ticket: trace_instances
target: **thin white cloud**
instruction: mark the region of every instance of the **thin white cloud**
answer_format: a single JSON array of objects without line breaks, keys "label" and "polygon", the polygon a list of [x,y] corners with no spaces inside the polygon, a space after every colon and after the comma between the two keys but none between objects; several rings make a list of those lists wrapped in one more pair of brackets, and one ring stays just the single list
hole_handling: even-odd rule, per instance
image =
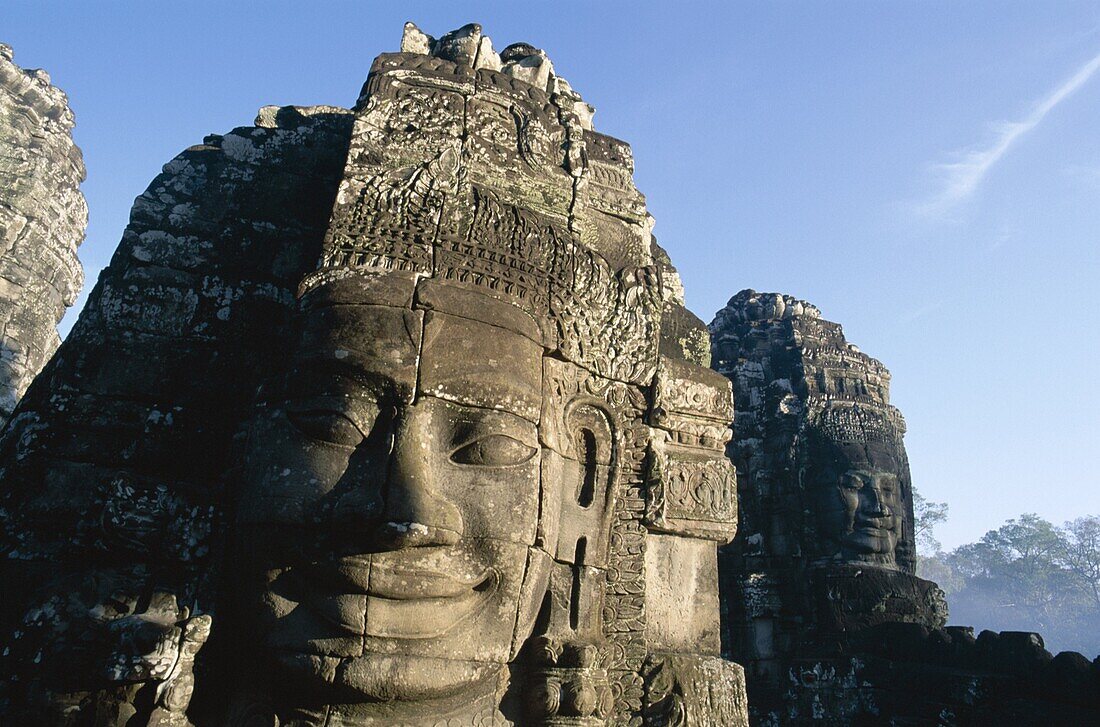
[{"label": "thin white cloud", "polygon": [[1012,147],[1022,136],[1039,125],[1049,112],[1084,85],[1100,68],[1100,53],[1078,69],[1071,77],[1034,105],[1033,109],[1023,120],[1003,122],[994,125],[995,139],[989,146],[958,153],[959,161],[939,164],[936,168],[941,174],[941,189],[920,208],[923,212],[933,215],[941,214],[972,195],[991,169]]},{"label": "thin white cloud", "polygon": [[944,300],[936,300],[923,306],[913,309],[901,314],[898,318],[899,323],[912,323],[941,308],[944,304]]}]

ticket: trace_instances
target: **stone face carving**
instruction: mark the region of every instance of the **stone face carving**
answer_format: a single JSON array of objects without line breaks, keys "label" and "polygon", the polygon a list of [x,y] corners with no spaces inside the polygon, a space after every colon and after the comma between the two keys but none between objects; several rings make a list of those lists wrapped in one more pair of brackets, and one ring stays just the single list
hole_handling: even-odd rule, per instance
[{"label": "stone face carving", "polygon": [[76,254],[87,224],[87,205],[77,186],[86,178],[82,155],[70,137],[75,122],[64,93],[51,84],[49,75],[43,70],[25,70],[14,64],[12,49],[0,43],[0,325],[0,425],[6,422],[19,399],[61,343],[56,328],[66,309],[74,303],[83,283],[83,272]]},{"label": "stone face carving", "polygon": [[900,432],[889,438],[878,439],[877,434],[884,418],[875,413],[844,405],[823,410],[815,426],[806,433],[809,456],[805,484],[817,518],[817,529],[825,555],[840,562],[873,564],[898,569],[897,553],[911,503],[903,500],[909,494],[908,467],[900,440]]},{"label": "stone face carving", "polygon": [[754,707],[764,714],[778,705],[788,685],[785,677],[795,659],[837,657],[837,645],[854,633],[881,623],[911,623],[942,628],[947,614],[942,592],[932,583],[916,578],[910,473],[902,439],[906,428],[899,412],[889,404],[889,372],[845,340],[840,326],[823,319],[816,307],[788,296],[745,290],[733,297],[711,324],[713,367],[733,380],[737,413],[729,452],[738,469],[741,536],[722,553],[723,610],[727,617],[726,652],[746,665]]},{"label": "stone face carving", "polygon": [[[652,223],[633,184],[629,146],[591,130],[591,110],[532,45],[515,44],[498,55],[476,24],[434,39],[409,24],[399,53],[379,56],[354,109],[262,108],[255,127],[208,139],[172,162],[137,205],[121,246],[73,333],[0,442],[4,477],[5,578],[23,584],[11,600],[3,625],[28,646],[2,666],[23,682],[0,693],[7,711],[76,725],[92,707],[115,718],[240,725],[745,724],[742,671],[719,657],[716,547],[736,532],[736,479],[724,452],[732,410],[729,383],[701,365],[702,326],[683,310],[678,277],[650,234]],[[41,648],[41,664],[60,664],[93,634],[107,655],[136,654],[158,666],[94,680],[78,667],[65,680],[21,654]],[[70,592],[64,579],[88,579],[87,596],[61,610],[39,637],[20,630],[40,604]],[[145,652],[121,638],[129,619],[165,625]],[[161,592],[188,609],[173,619],[136,617]],[[111,619],[77,618],[108,603]],[[178,670],[165,670],[158,655],[177,653]]]},{"label": "stone face carving", "polygon": [[[911,573],[914,567],[911,485],[902,438],[906,427],[899,412],[889,404],[889,371],[845,341],[839,325],[822,319],[814,306],[787,296],[744,291],[733,298],[711,325],[714,367],[734,379],[740,415],[730,452],[759,495],[741,509],[755,519],[753,534],[765,553],[808,556],[817,562],[871,564]],[[782,523],[772,515],[780,508],[789,510],[793,519]]]}]

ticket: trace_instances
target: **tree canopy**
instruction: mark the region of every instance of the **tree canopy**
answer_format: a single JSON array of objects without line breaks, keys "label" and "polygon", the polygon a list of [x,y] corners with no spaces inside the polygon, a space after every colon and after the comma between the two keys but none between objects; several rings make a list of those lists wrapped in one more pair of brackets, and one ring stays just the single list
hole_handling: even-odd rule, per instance
[{"label": "tree canopy", "polygon": [[927,501],[915,493],[915,525],[921,557],[918,563],[918,575],[937,582],[947,595],[952,624],[974,625],[977,629],[1039,631],[1051,651],[1072,650],[1091,656],[1100,652],[1100,516],[1085,516],[1058,527],[1034,514],[1024,514],[985,534],[980,540],[943,553],[933,534],[934,527],[947,519],[947,505]]}]

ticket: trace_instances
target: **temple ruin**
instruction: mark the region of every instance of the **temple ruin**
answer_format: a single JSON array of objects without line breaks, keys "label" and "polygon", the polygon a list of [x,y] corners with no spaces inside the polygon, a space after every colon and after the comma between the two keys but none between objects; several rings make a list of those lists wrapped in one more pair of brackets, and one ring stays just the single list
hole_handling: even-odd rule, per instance
[{"label": "temple ruin", "polygon": [[630,146],[593,129],[591,108],[535,46],[517,42],[498,52],[476,24],[434,39],[408,23],[399,52],[378,56],[354,107],[264,107],[253,125],[209,137],[172,160],[136,202],[118,249],[70,335],[19,405],[0,443],[4,550],[0,706],[21,723],[134,725],[745,725],[743,670],[721,657],[716,546],[734,537],[737,511],[734,471],[724,452],[733,411],[730,384],[707,367],[706,329],[682,304],[680,280],[651,235],[653,222],[634,183]]},{"label": "temple ruin", "polygon": [[982,631],[951,625],[942,589],[916,575],[913,494],[901,414],[890,402],[890,373],[809,303],[784,294],[740,291],[707,327],[685,307],[681,279],[655,237],[628,144],[595,130],[592,106],[558,74],[546,52],[525,42],[498,49],[475,23],[435,38],[408,22],[398,52],[379,55],[351,106],[264,106],[251,124],[208,137],[174,157],[135,202],[120,244],[60,348],[55,325],[82,283],[75,252],[86,220],[81,156],[71,140],[72,114],[43,71],[23,72],[0,45],[0,362],[0,585],[0,722],[20,725],[198,727],[720,726],[1100,723],[1100,660],[1047,652],[1038,633]]},{"label": "temple ruin", "polygon": [[787,295],[744,290],[735,295],[710,324],[714,367],[733,381],[736,412],[729,452],[738,469],[740,520],[738,538],[720,554],[724,653],[745,666],[753,724],[919,724],[1083,724],[1100,718],[1098,668],[1078,653],[1048,654],[1038,634],[1014,632],[974,634],[974,628],[949,625],[945,595],[935,583],[916,577],[912,483],[903,441],[906,423],[889,401],[890,374],[883,365],[846,341],[840,325],[826,320],[814,305]]}]

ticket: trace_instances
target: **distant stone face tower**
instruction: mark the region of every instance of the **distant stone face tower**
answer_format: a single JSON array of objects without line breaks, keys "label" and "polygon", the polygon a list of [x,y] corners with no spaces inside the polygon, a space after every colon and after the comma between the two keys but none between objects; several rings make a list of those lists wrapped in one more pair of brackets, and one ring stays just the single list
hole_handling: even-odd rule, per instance
[{"label": "distant stone face tower", "polygon": [[12,48],[0,43],[0,427],[6,422],[20,398],[61,342],[56,327],[66,309],[74,303],[83,282],[83,272],[76,254],[87,224],[87,206],[78,186],[86,176],[82,157],[71,136],[74,120],[64,92],[51,85],[49,75],[43,70],[25,70],[14,64]]},{"label": "distant stone face tower", "polygon": [[797,659],[839,655],[834,647],[850,634],[880,623],[900,622],[942,627],[947,615],[942,593],[935,584],[915,577],[913,502],[909,468],[903,443],[904,419],[889,402],[889,373],[884,366],[846,341],[840,325],[824,320],[815,306],[788,296],[744,290],[732,298],[711,324],[713,367],[733,381],[736,413],[730,453],[738,469],[741,521],[739,538],[723,552],[721,567],[728,653],[744,664],[750,681],[750,700],[764,708],[785,687],[790,667]]}]

